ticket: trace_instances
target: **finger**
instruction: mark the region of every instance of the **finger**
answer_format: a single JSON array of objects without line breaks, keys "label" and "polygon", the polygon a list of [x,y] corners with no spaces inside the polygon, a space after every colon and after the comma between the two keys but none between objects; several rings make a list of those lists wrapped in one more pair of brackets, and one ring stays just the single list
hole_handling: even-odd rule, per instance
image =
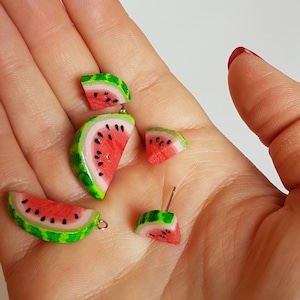
[{"label": "finger", "polygon": [[118,1],[104,0],[73,1],[67,0],[64,3],[69,14],[75,25],[91,51],[102,71],[112,73],[122,78],[128,85],[132,93],[132,102],[127,106],[129,111],[137,119],[136,123],[141,133],[148,127],[159,126],[174,128],[187,128],[203,126],[209,123],[208,119],[198,104],[188,91],[181,85],[158,56],[142,33],[130,19]]},{"label": "finger", "polygon": [[0,103],[0,163],[1,167],[0,178],[0,193],[2,201],[1,200],[0,219],[0,260],[4,268],[20,258],[23,257],[23,252],[34,240],[31,236],[23,234],[23,231],[16,227],[16,226],[10,217],[9,218],[7,203],[7,191],[16,190],[27,192],[31,192],[42,197],[44,194],[34,173],[30,166],[24,157],[12,132],[5,112],[2,105]]},{"label": "finger", "polygon": [[46,81],[41,74],[30,54],[26,45],[19,34],[17,30],[7,15],[2,6],[0,6],[0,39],[1,43],[0,54],[0,67],[1,71],[0,84],[0,97],[9,118],[9,121],[23,153],[35,172],[48,197],[54,199],[63,198],[74,199],[75,195],[78,191],[78,184],[76,180],[69,176],[70,168],[68,162],[68,149],[71,137],[74,133],[73,127]]},{"label": "finger", "polygon": [[299,183],[300,173],[299,151],[300,145],[299,141],[300,129],[300,124],[299,120],[300,114],[300,88],[299,84],[285,75],[251,52],[243,48],[238,48],[232,55],[230,60],[229,75],[229,86],[232,98],[241,116],[247,124],[270,149],[270,153],[281,178],[286,187],[290,189]]},{"label": "finger", "polygon": [[19,3],[18,1],[2,0],[3,5],[20,32],[30,50],[30,52],[39,68],[46,79],[57,98],[73,123],[78,128],[89,115],[87,113],[89,109],[80,82],[80,77],[85,74],[96,73],[100,71],[89,50],[73,25],[60,1],[44,1],[37,5],[31,1],[26,0]]}]

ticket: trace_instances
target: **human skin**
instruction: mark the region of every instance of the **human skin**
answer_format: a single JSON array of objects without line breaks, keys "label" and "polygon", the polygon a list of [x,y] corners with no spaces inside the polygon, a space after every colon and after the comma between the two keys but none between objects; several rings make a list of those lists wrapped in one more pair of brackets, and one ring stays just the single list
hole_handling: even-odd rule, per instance
[{"label": "human skin", "polygon": [[[11,299],[180,299],[298,299],[300,295],[300,242],[299,139],[300,93],[299,84],[286,76],[259,57],[248,52],[241,53],[230,64],[228,79],[232,98],[242,118],[269,149],[276,168],[289,194],[285,195],[270,183],[214,126],[193,96],[179,83],[155,52],[147,40],[116,0],[64,0],[64,8],[59,1],[21,1],[1,0],[0,11],[0,167],[1,208],[0,213],[0,258]],[[110,72],[123,79],[131,89],[132,99],[126,110],[135,117],[136,126],[118,170],[104,200],[100,202],[93,199],[79,183],[70,170],[68,154],[70,142],[74,133],[86,119],[98,112],[90,112],[79,80],[82,75],[100,72]],[[19,229],[8,214],[6,197],[9,190],[24,192],[55,200],[100,210],[109,227],[105,232],[95,230],[81,242],[64,245],[44,242]],[[145,211],[164,208],[173,186],[177,188],[171,206],[181,225],[182,241],[177,246],[156,242],[133,234],[134,225],[138,216]],[[145,129],[156,126],[171,128],[183,134],[189,142],[189,148],[159,166],[150,166],[146,159],[143,140]]]}]

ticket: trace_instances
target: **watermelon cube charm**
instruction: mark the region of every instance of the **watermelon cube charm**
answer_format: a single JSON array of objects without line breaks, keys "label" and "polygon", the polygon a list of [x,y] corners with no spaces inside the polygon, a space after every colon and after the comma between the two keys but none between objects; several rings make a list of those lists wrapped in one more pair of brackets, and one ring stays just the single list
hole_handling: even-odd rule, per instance
[{"label": "watermelon cube charm", "polygon": [[100,110],[107,107],[126,103],[130,101],[131,99],[130,93],[128,88],[124,81],[117,77],[111,74],[105,73],[99,73],[101,74],[86,75],[81,77],[81,83],[83,88],[85,92],[86,97],[92,110]]},{"label": "watermelon cube charm", "polygon": [[188,145],[187,141],[181,134],[174,130],[158,127],[157,127],[147,129],[145,133],[146,153],[148,161],[153,165],[157,165],[163,162],[185,149]]},{"label": "watermelon cube charm", "polygon": [[173,244],[179,244],[181,239],[181,235],[179,225],[175,214],[167,211],[159,210],[153,210],[145,213],[140,216],[137,221],[135,229],[135,233],[141,236],[156,240],[161,242],[165,242]]},{"label": "watermelon cube charm", "polygon": [[76,133],[72,141],[70,152],[70,162],[73,171],[83,186],[97,199],[102,200],[111,182],[131,133],[134,127],[134,119],[131,115],[124,113],[110,113],[96,116],[87,121]]},{"label": "watermelon cube charm", "polygon": [[28,194],[15,192],[8,192],[8,206],[10,214],[18,226],[27,232],[47,242],[68,243],[79,241],[88,235],[94,227],[98,225],[100,221],[100,212],[91,209],[87,209],[80,207],[53,201],[33,196]]}]

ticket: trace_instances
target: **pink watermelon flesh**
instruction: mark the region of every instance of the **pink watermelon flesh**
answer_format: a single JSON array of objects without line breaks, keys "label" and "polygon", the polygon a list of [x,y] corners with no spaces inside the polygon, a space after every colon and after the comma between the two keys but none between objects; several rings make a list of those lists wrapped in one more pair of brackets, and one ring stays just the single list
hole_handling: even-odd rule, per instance
[{"label": "pink watermelon flesh", "polygon": [[145,135],[146,149],[146,153],[148,161],[153,165],[157,165],[167,160],[178,153],[185,149],[188,145],[187,140],[180,134],[176,131],[164,128],[160,128],[151,128],[146,131]]},{"label": "pink watermelon flesh", "polygon": [[181,239],[180,227],[178,223],[177,218],[173,213],[160,210],[154,210],[145,213],[139,217],[135,229],[135,233],[141,236],[145,237],[162,242],[165,242],[173,244],[179,244]]},{"label": "pink watermelon flesh", "polygon": [[10,192],[8,197],[9,201],[9,208],[10,212],[17,224],[27,232],[47,241],[64,243],[77,241],[83,238],[92,230],[99,220],[100,216],[100,213],[94,210],[71,205],[37,197],[24,193]]}]

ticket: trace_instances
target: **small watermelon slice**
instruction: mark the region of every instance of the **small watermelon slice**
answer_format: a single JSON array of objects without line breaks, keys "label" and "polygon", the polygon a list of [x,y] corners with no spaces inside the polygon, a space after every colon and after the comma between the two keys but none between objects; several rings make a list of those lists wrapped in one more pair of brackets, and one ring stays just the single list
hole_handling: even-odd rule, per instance
[{"label": "small watermelon slice", "polygon": [[145,134],[146,152],[147,158],[150,163],[154,165],[158,165],[176,154],[187,148],[188,144],[187,140],[179,133],[177,131],[169,129],[158,127],[153,127],[155,128],[150,128],[146,130]]},{"label": "small watermelon slice", "polygon": [[8,192],[8,205],[10,214],[17,224],[20,227],[29,233],[45,241],[61,243],[69,243],[78,241],[86,237],[97,224],[100,218],[100,212],[90,209],[84,209],[84,208],[58,202],[37,197],[28,194],[15,192]]},{"label": "small watermelon slice", "polygon": [[131,133],[134,127],[134,119],[131,115],[123,113],[112,113],[99,115],[90,119],[78,130],[73,139],[70,152],[70,160],[73,171],[85,188],[97,199],[102,200],[111,182]]},{"label": "small watermelon slice", "polygon": [[130,101],[131,98],[129,90],[127,86],[124,81],[117,77],[111,74],[105,73],[99,73],[101,74],[86,75],[81,77],[81,83],[85,92],[87,99],[92,110],[100,110],[107,107],[125,103]]},{"label": "small watermelon slice", "polygon": [[153,210],[145,213],[140,216],[137,221],[135,229],[135,233],[141,236],[150,238],[158,241],[170,243],[175,244],[179,244],[181,239],[181,235],[179,225],[175,214],[167,211],[159,210]]}]

